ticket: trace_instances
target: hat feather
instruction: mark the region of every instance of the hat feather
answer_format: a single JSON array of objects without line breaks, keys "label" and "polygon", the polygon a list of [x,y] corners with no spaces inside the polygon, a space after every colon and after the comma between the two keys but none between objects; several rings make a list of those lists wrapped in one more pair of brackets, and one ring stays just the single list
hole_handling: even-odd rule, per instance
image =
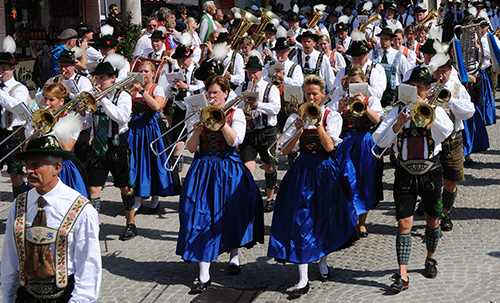
[{"label": "hat feather", "polygon": [[429,39],[433,39],[436,40],[441,41],[442,37],[442,33],[438,27],[434,26],[433,25],[429,31]]},{"label": "hat feather", "polygon": [[354,30],[351,35],[352,41],[360,41],[365,40],[365,34],[358,30]]},{"label": "hat feather", "polygon": [[226,46],[225,43],[219,43],[214,45],[213,50],[211,56],[211,58],[218,61],[223,60],[226,56],[229,50]]},{"label": "hat feather", "polygon": [[114,53],[107,55],[105,59],[104,58],[104,62],[110,62],[113,67],[117,69],[122,69],[127,63],[126,59],[121,55]]},{"label": "hat feather", "polygon": [[446,52],[442,44],[437,40],[435,40],[433,44],[433,48],[435,49],[437,53],[444,53]]},{"label": "hat feather", "polygon": [[437,53],[431,60],[427,66],[430,72],[433,73],[440,67],[444,65],[448,62],[449,58],[449,57],[447,54],[443,53]]},{"label": "hat feather", "polygon": [[114,29],[113,27],[107,24],[103,26],[102,26],[100,30],[101,31],[101,35],[103,36],[108,35],[113,35]]},{"label": "hat feather", "polygon": [[365,3],[362,8],[362,11],[366,11],[367,12],[371,11],[373,7],[373,3],[370,1],[369,1]]},{"label": "hat feather", "polygon": [[262,61],[261,55],[257,50],[253,50],[248,53],[248,58],[253,57],[257,57],[262,65],[263,62]]},{"label": "hat feather", "polygon": [[321,12],[325,11],[326,7],[326,5],[324,4],[318,4],[314,6],[313,7],[314,11],[321,11]]},{"label": "hat feather", "polygon": [[476,17],[478,12],[477,11],[476,7],[473,6],[469,8],[468,11],[474,18]]},{"label": "hat feather", "polygon": [[81,57],[83,54],[83,49],[77,46],[74,47],[70,50],[73,51],[76,59],[81,58]]},{"label": "hat feather", "polygon": [[16,44],[14,39],[9,35],[10,36],[6,36],[3,41],[3,48],[4,52],[13,53],[17,52],[16,51]]},{"label": "hat feather", "polygon": [[59,119],[57,123],[54,126],[50,134],[55,136],[59,142],[70,142],[72,138],[73,134],[78,133],[82,130],[83,124],[83,117],[78,113],[74,112],[67,115]]},{"label": "hat feather", "polygon": [[187,47],[191,45],[192,41],[192,35],[188,32],[184,32],[181,36],[180,40],[180,44],[181,44]]},{"label": "hat feather", "polygon": [[293,7],[293,13],[294,11],[297,15],[299,12],[299,8],[297,4],[296,3]]},{"label": "hat feather", "polygon": [[276,18],[272,18],[274,19],[271,19],[270,23],[272,23],[276,28],[278,27],[280,23],[280,19]]},{"label": "hat feather", "polygon": [[478,18],[482,18],[488,21],[489,21],[488,13],[486,11],[482,10],[479,13]]},{"label": "hat feather", "polygon": [[338,23],[342,23],[347,24],[349,23],[349,16],[343,15],[339,17],[338,22]]},{"label": "hat feather", "polygon": [[168,33],[167,32],[166,28],[164,26],[160,26],[156,29],[162,32],[164,34]]},{"label": "hat feather", "polygon": [[278,38],[283,37],[281,38],[286,38],[287,36],[287,31],[284,27],[280,25],[280,26],[277,27],[277,33],[276,37]]},{"label": "hat feather", "polygon": [[216,32],[220,33],[218,34],[223,33],[228,33],[228,32],[227,28],[218,28],[220,29],[216,29]]}]

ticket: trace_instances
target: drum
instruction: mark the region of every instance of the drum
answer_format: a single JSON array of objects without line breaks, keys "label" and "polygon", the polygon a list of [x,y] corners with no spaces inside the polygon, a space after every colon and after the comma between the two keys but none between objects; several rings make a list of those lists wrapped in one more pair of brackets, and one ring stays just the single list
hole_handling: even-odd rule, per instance
[{"label": "drum", "polygon": [[[158,81],[161,73],[164,68],[166,64],[168,67],[168,62],[160,60],[157,60],[139,56],[136,56],[132,62],[131,63],[131,69],[130,67],[131,72],[139,72],[139,67],[142,62],[149,61],[155,66],[156,72],[155,77],[153,80],[155,84],[158,84]],[[165,68],[167,70],[168,72],[168,68]]]}]

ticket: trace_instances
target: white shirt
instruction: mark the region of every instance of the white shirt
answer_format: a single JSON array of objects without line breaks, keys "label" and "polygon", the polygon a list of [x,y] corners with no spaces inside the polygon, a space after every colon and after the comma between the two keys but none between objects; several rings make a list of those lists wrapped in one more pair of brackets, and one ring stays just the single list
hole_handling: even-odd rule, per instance
[{"label": "white shirt", "polygon": [[[374,68],[372,68],[369,81],[369,88],[370,95],[375,97],[381,99],[386,87],[387,80],[385,74],[384,68],[379,64],[375,64]],[[341,79],[345,74],[345,67],[337,73],[334,84],[333,86],[337,88],[337,90],[334,94],[334,96],[338,94],[342,91]],[[362,69],[365,74],[368,67],[372,65],[372,62],[369,58],[366,63],[363,65]]]},{"label": "white shirt", "polygon": [[151,45],[151,39],[148,37],[151,37],[152,33],[149,33],[147,30],[137,41],[133,54],[134,58],[136,56],[140,56],[145,53],[148,54],[153,51],[153,49]]},{"label": "white shirt", "polygon": [[87,61],[88,63],[92,62],[96,62],[100,61],[103,57],[100,51],[97,51],[94,47],[90,46],[89,46],[86,51]]},{"label": "white shirt", "polygon": [[[227,144],[233,147],[240,145],[243,141],[245,136],[246,130],[246,118],[242,110],[236,107],[232,117],[232,123],[230,124],[228,123],[231,127],[236,133],[236,138],[233,144]],[[199,121],[199,117],[195,115],[188,120],[187,125],[187,129],[189,133],[192,130],[195,123]],[[187,141],[192,137],[192,131],[189,135]],[[185,114],[189,116],[189,113]]]},{"label": "white shirt", "polygon": [[[326,126],[325,130],[330,136],[334,142],[335,147],[343,141],[340,138],[340,133],[341,135],[343,121],[339,113],[335,111],[331,111],[326,118]],[[296,128],[292,125],[299,116],[295,113],[288,117],[284,129],[287,130],[283,135],[283,139],[280,145],[280,148],[283,148],[291,138],[293,138],[297,132]],[[299,139],[291,150],[295,152],[299,150]],[[304,130],[311,129],[316,129],[316,126],[304,124]],[[325,109],[323,106],[321,109],[322,113],[322,118],[325,113]]]},{"label": "white shirt", "polygon": [[[0,91],[0,104],[2,107],[1,112],[1,128],[5,129],[8,127],[6,119],[6,111],[12,112],[16,106],[23,102],[28,106],[29,91],[24,85],[20,85],[12,92],[12,96],[9,94],[13,87],[20,83],[13,77],[5,82],[3,82],[5,86]],[[26,122],[19,117],[14,113],[13,113],[11,126],[20,126],[25,124]]]},{"label": "white shirt", "polygon": [[161,49],[160,50],[156,52],[153,50],[148,52],[144,52],[141,56],[147,58],[149,58],[149,55],[152,54],[151,59],[160,60],[162,59],[163,52],[166,50],[165,44],[163,44]]},{"label": "white shirt", "polygon": [[[243,57],[238,52],[235,57],[234,66],[234,74],[231,74],[231,78],[230,80],[231,84],[238,86],[242,84],[244,82],[245,78],[244,62]],[[233,50],[229,50],[224,60],[223,59],[224,71],[224,72],[223,76],[227,70],[228,71],[232,56],[233,56]]]},{"label": "white shirt", "polygon": [[[195,94],[203,92],[205,88],[203,81],[201,81],[195,78],[194,77],[193,73],[196,66],[192,63],[187,69],[185,75],[186,80],[184,82],[189,85],[188,86],[186,96],[191,96]],[[170,87],[174,84],[169,82],[168,82],[166,87],[165,88],[165,96],[169,98],[173,98],[173,96],[170,92]],[[174,103],[175,104],[181,108],[184,109],[186,108],[184,100],[175,100]],[[195,79],[193,84],[191,84],[191,79]],[[180,70],[178,71],[182,71],[184,70]]]},{"label": "white shirt", "polygon": [[[88,78],[82,75],[79,78],[77,83],[78,93],[83,92],[89,92],[93,89],[92,84]],[[35,96],[35,99],[40,109],[41,108],[45,108],[43,92],[41,89]],[[75,78],[77,74],[75,73],[67,80],[75,80],[75,83],[76,82]],[[49,83],[53,83],[53,81],[54,77],[52,77],[47,80],[46,84]],[[71,93],[70,98],[76,97],[72,94]],[[66,77],[62,79],[66,80]]]},{"label": "white shirt", "polygon": [[[450,136],[453,130],[453,124],[444,110],[440,107],[435,107],[436,120],[430,125],[431,135],[434,141],[434,151],[433,156],[437,156],[442,149],[441,144],[448,136]],[[377,129],[373,134],[373,141],[378,142],[377,146],[384,148],[393,144],[394,144],[393,149],[398,154],[397,141],[397,137],[393,129],[393,125],[399,114],[399,107],[394,107],[389,113]],[[402,152],[402,158],[405,162],[407,159],[407,139],[403,139]],[[429,158],[427,142],[428,141],[424,140],[424,158],[427,159]],[[405,125],[404,128],[409,128],[411,121],[410,119]],[[405,109],[409,114],[409,106],[405,107]],[[386,131],[387,127],[391,128]],[[385,132],[384,136],[381,135]]]},{"label": "white shirt", "polygon": [[[98,213],[89,203],[83,209],[67,237],[67,261],[68,275],[75,275],[75,285],[70,302],[93,302],[97,301],[100,289],[102,268],[99,238],[99,230]],[[14,200],[8,217],[2,254],[1,269],[1,287],[3,295],[3,303],[14,302],[19,282],[19,261],[16,248],[13,229],[17,203]],[[81,194],[64,184],[59,179],[56,186],[48,193],[43,196],[47,202],[44,208],[46,215],[48,227],[58,229],[62,220],[73,203]],[[27,199],[26,226],[30,226],[37,212],[38,206],[37,200],[40,196],[34,187],[28,192]],[[55,245],[51,243],[50,247],[54,256]]]},{"label": "white shirt", "polygon": [[[395,80],[396,86],[400,85],[402,83],[402,79],[411,68],[410,64],[404,55],[404,54],[401,53],[396,69]],[[386,55],[388,62],[389,65],[392,65],[395,59],[398,52],[398,51],[392,48],[389,48]],[[379,64],[382,60],[384,54],[384,50],[379,48],[378,52],[377,61]],[[384,77],[385,75],[385,70],[384,72]]]},{"label": "white shirt", "polygon": [[[277,123],[277,118],[276,116],[280,110],[281,106],[281,102],[280,95],[279,91],[277,87],[273,85],[270,90],[267,103],[263,102],[265,92],[268,82],[262,79],[256,83],[259,94],[258,105],[255,110],[261,113],[260,117],[262,117],[262,114],[267,115],[268,119],[268,126],[275,126]],[[244,85],[240,85],[235,91],[236,95],[241,95],[243,86]],[[255,129],[260,129],[264,128],[263,124],[260,118]],[[239,102],[238,107],[243,109],[245,102]],[[249,82],[248,89],[249,89],[251,84]]]},{"label": "white shirt", "polygon": [[[112,102],[115,95],[116,90],[113,90],[98,102],[100,112],[104,112],[110,119],[109,124],[108,137],[112,137],[112,120],[118,124],[118,133],[121,134],[125,133],[128,129],[128,122],[130,118],[132,110],[132,99],[130,94],[126,92],[122,91],[119,96],[116,105]],[[94,128],[98,125],[99,116],[94,114]]]},{"label": "white shirt", "polygon": [[[301,67],[297,64],[291,76],[292,77],[288,77],[288,74],[291,68],[295,63],[287,59],[284,63],[284,73],[285,79],[284,77],[283,84],[285,85],[298,86],[302,86],[304,82],[304,75],[303,75]],[[269,74],[267,69],[266,67],[263,71],[262,78],[264,78],[270,81],[273,75]]]},{"label": "white shirt", "polygon": [[[464,129],[463,120],[466,120],[472,117],[475,111],[475,107],[467,90],[460,82],[455,82],[450,80],[445,84],[445,88],[449,90],[451,94],[450,100],[448,102],[449,109],[455,117],[454,126],[454,132],[460,131]],[[455,88],[459,88],[457,92]],[[451,114],[447,111],[448,115]]]},{"label": "white shirt", "polygon": [[305,54],[304,51],[297,50],[297,55],[293,57],[292,61],[295,63],[299,63],[298,60],[298,55],[301,51],[302,60],[302,64],[301,66],[303,71],[305,70],[304,67],[307,61],[305,56],[310,56],[308,63],[310,69],[315,69],[317,64],[318,59],[320,54],[323,56],[323,60],[322,60],[319,72],[319,76],[325,80],[326,85],[326,89],[328,92],[332,90],[334,86],[335,75],[332,70],[329,61],[328,57],[322,53],[314,49],[310,54]]}]

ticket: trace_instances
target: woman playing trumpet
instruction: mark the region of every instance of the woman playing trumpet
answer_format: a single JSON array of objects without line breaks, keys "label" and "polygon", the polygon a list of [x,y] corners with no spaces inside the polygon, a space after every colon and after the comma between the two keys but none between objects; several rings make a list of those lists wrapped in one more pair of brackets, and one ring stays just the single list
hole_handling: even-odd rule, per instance
[{"label": "woman playing trumpet", "polygon": [[[374,144],[370,131],[380,120],[380,116],[383,111],[379,99],[372,96],[364,96],[360,93],[356,93],[353,102],[362,102],[365,106],[365,113],[352,110],[353,105],[348,103],[350,98],[345,97],[337,101],[332,102],[331,110],[337,111],[341,114],[343,121],[343,129],[342,127],[343,140],[335,152],[335,156],[340,166],[342,171],[347,172],[347,176],[349,177],[353,196],[353,201],[358,217],[358,235],[365,238],[368,234],[365,225],[367,214],[377,202],[376,187],[375,177],[378,161],[371,153],[371,148]],[[359,66],[354,66],[348,74],[348,83],[366,83],[366,77],[363,71]]]},{"label": "woman playing trumpet", "polygon": [[[128,142],[131,150],[130,161],[130,184],[134,185],[136,194],[134,208],[136,213],[141,206],[143,198],[152,196],[151,203],[148,213],[153,214],[157,213],[159,208],[159,196],[167,196],[177,194],[180,188],[179,178],[177,173],[170,173],[162,166],[167,160],[167,154],[163,154],[159,157],[155,157],[149,148],[150,143],[162,133],[160,126],[161,120],[159,112],[163,109],[165,102],[164,89],[153,83],[155,72],[155,66],[149,61],[143,61],[139,67],[139,71],[144,75],[144,85],[136,81],[133,83],[135,90],[132,94],[132,117],[129,124]],[[158,148],[164,149],[164,142],[160,140]]]},{"label": "woman playing trumpet", "polygon": [[[291,298],[297,298],[309,291],[308,273],[308,264],[319,260],[319,269],[322,281],[328,280],[330,275],[327,263],[327,255],[345,243],[354,231],[357,219],[355,210],[349,195],[350,189],[348,183],[335,162],[330,158],[329,153],[333,151],[336,145],[341,142],[340,136],[342,125],[342,120],[339,113],[321,108],[321,117],[317,125],[307,125],[295,114],[291,114],[285,128],[295,122],[295,127],[290,127],[283,137],[283,155],[300,149],[300,155],[293,164],[282,180],[275,204],[268,252],[268,256],[281,260],[297,263],[299,268],[299,282],[295,290],[291,294]],[[319,104],[325,96],[325,81],[319,77],[312,75],[305,80],[305,95],[307,102],[313,102]]]},{"label": "woman playing trumpet", "polygon": [[[176,252],[186,261],[192,261],[199,262],[199,282],[191,289],[191,293],[199,293],[205,290],[211,283],[209,271],[211,262],[217,260],[219,254],[230,251],[230,259],[229,274],[236,275],[241,271],[238,255],[238,248],[244,246],[250,247],[257,242],[263,243],[263,221],[262,198],[250,172],[238,156],[234,148],[244,140],[246,125],[246,119],[241,109],[229,109],[221,122],[225,125],[218,131],[213,131],[204,126],[200,127],[201,122],[195,117],[188,121],[188,130],[195,129],[191,136],[187,141],[187,147],[191,153],[198,152],[186,176],[182,187],[179,206],[180,228]],[[211,76],[206,83],[206,90],[213,106],[224,109],[230,88],[229,82],[223,76]]]}]

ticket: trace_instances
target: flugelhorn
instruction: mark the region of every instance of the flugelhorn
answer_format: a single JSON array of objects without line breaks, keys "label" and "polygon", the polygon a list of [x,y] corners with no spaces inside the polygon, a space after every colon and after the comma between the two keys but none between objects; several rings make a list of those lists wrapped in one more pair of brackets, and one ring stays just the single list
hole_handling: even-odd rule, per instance
[{"label": "flugelhorn", "polygon": [[366,33],[367,26],[377,21],[380,21],[381,19],[380,15],[378,13],[369,18],[367,22],[362,24],[359,28],[359,31]]}]

